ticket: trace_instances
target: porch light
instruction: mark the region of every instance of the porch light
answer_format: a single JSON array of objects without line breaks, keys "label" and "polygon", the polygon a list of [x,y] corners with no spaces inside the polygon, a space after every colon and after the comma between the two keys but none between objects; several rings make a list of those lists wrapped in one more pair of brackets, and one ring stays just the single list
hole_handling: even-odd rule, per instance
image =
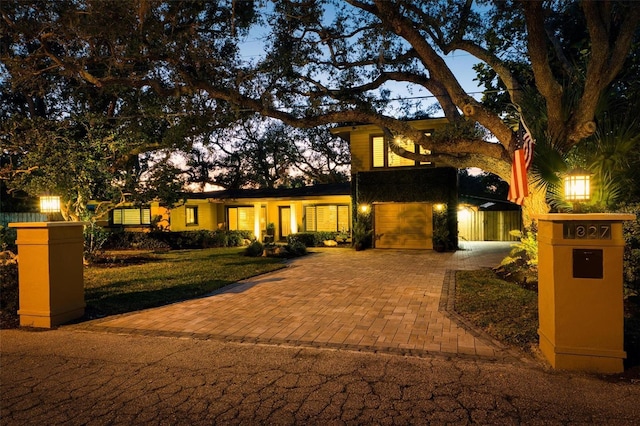
[{"label": "porch light", "polygon": [[359,207],[359,211],[363,214],[368,214],[370,211],[370,205],[366,204],[361,204]]},{"label": "porch light", "polygon": [[583,169],[574,169],[564,177],[564,182],[565,196],[566,200],[574,203],[585,202],[589,201],[591,196],[591,186],[590,181],[591,173]]},{"label": "porch light", "polygon": [[436,212],[440,212],[444,211],[445,207],[445,205],[441,203],[439,203],[434,205],[434,209]]},{"label": "porch light", "polygon": [[41,196],[39,200],[40,202],[40,213],[60,213],[60,196],[51,196],[47,195],[45,196]]}]

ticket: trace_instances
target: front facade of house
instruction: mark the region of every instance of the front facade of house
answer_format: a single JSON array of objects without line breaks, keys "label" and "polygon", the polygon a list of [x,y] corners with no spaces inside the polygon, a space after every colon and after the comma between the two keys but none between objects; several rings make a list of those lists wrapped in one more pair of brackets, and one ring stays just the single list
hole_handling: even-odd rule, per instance
[{"label": "front facade of house", "polygon": [[325,231],[349,233],[351,228],[351,200],[349,183],[342,184],[327,184],[298,188],[213,191],[199,194],[191,194],[184,205],[171,210],[170,222],[172,231],[181,231],[207,229],[250,230],[258,239],[263,239],[269,224],[274,226],[274,240],[285,240],[289,234],[300,232]]},{"label": "front facade of house", "polygon": [[[348,141],[352,158],[351,183],[317,185],[301,188],[228,190],[188,194],[185,202],[168,210],[152,204],[147,208],[124,208],[113,210],[109,226],[114,227],[148,227],[153,222],[172,231],[209,230],[247,230],[263,241],[269,225],[274,228],[274,239],[281,242],[291,233],[322,231],[351,233],[355,219],[363,219],[374,232],[373,247],[401,249],[432,249],[434,232],[433,222],[434,212],[446,211],[446,224],[450,247],[457,248],[457,170],[446,167],[438,167],[430,162],[417,162],[394,154],[389,148],[390,141],[385,138],[381,129],[373,125],[357,125],[333,129],[333,133]],[[447,124],[447,119],[412,120],[411,125],[428,135],[436,129]],[[404,141],[401,148],[418,153],[429,154],[424,149],[410,141]]]},{"label": "front facade of house", "polygon": [[[457,247],[457,170],[449,167],[440,167],[430,162],[419,162],[401,157],[391,151],[389,147],[390,141],[384,137],[382,129],[373,125],[360,125],[336,128],[332,132],[349,142],[352,160],[352,197],[354,206],[362,220],[369,220],[374,232],[374,248],[413,249],[433,249],[433,213],[443,211],[447,218],[446,223],[450,247]],[[410,121],[412,126],[429,136],[433,131],[446,125],[448,121],[443,118]],[[428,151],[411,141],[392,141],[408,151],[428,155]]]},{"label": "front facade of house", "polygon": [[132,206],[115,209],[111,214],[109,227],[136,230],[150,227],[152,221],[169,231],[226,230],[242,230],[251,231],[258,239],[263,240],[266,233],[268,224],[273,224],[275,240],[285,240],[290,233],[319,231],[342,232],[349,234],[352,222],[351,209],[351,191],[349,183],[317,185],[303,188],[227,190],[188,194],[184,203],[173,207],[170,211],[158,206],[156,202],[142,208]]}]

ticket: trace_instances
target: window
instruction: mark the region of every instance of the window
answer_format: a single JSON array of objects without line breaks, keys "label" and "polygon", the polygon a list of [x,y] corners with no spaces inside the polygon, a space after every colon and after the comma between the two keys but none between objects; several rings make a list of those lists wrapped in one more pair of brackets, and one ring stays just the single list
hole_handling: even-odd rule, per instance
[{"label": "window", "polygon": [[[390,149],[389,142],[382,136],[374,136],[371,140],[372,164],[374,168],[397,167],[401,167],[421,165],[428,165],[432,162],[419,162],[397,155]],[[430,151],[408,140],[398,139],[392,142],[401,148],[411,153],[430,154]],[[431,132],[425,132],[425,136],[431,136]]]},{"label": "window", "polygon": [[349,210],[349,205],[319,205],[317,206],[305,206],[305,225],[306,231],[319,231],[338,232],[344,230],[346,231],[350,229]]},{"label": "window", "polygon": [[254,207],[229,207],[228,210],[228,230],[254,230],[254,222],[255,218]]},{"label": "window", "polygon": [[187,226],[192,225],[197,225],[198,223],[198,207],[194,206],[186,206],[185,209],[186,224]]},{"label": "window", "polygon": [[119,208],[112,211],[112,224],[117,225],[150,225],[151,221],[151,214],[149,208]]}]

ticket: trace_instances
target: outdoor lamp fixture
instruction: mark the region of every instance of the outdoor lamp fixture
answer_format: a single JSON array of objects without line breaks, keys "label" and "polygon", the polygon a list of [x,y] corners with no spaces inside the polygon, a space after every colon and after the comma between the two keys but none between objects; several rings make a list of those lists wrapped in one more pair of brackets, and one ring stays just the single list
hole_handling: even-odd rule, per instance
[{"label": "outdoor lamp fixture", "polygon": [[589,201],[591,196],[591,181],[590,183],[591,173],[583,169],[578,168],[571,171],[564,178],[564,187],[566,200],[572,202],[574,206],[574,211],[579,211],[579,203]]},{"label": "outdoor lamp fixture", "polygon": [[370,211],[370,206],[367,204],[361,204],[359,207],[359,211],[363,214],[368,214]]},{"label": "outdoor lamp fixture", "polygon": [[40,200],[40,212],[49,214],[54,213],[60,213],[60,196],[51,196],[47,195],[45,196],[41,196],[39,200]]},{"label": "outdoor lamp fixture", "polygon": [[441,203],[439,203],[434,205],[434,210],[437,212],[441,212],[445,210],[445,205]]}]

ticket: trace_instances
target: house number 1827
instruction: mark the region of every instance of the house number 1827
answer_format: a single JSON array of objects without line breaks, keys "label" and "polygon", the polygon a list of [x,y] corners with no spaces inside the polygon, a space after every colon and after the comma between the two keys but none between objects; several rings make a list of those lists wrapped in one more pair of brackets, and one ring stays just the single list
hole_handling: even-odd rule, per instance
[{"label": "house number 1827", "polygon": [[611,225],[608,223],[587,223],[565,222],[563,225],[563,239],[598,239],[607,240],[611,239]]}]

